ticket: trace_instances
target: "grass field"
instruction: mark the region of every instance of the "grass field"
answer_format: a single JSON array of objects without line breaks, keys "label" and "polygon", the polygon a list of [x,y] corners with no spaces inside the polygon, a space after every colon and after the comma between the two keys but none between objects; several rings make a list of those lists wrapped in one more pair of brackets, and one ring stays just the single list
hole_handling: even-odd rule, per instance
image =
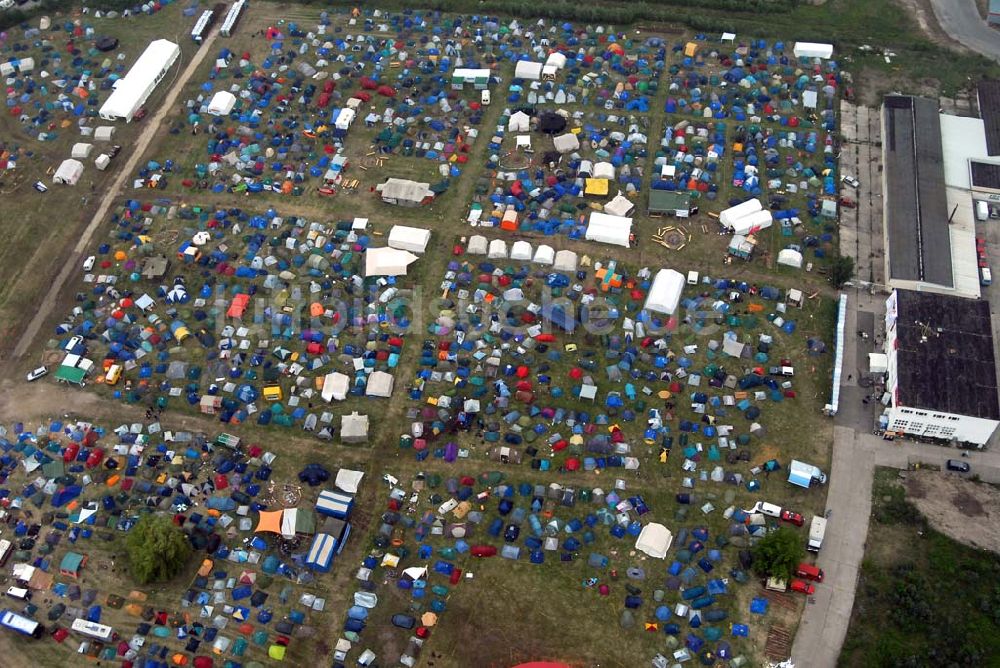
[{"label": "grass field", "polygon": [[871,526],[851,623],[839,664],[842,668],[935,665],[964,665],[993,666],[1000,662],[1000,643],[997,635],[1000,619],[997,615],[1000,586],[1000,557],[990,552],[965,546],[930,528],[915,507],[908,501],[897,470],[877,468],[873,494],[873,522]]}]

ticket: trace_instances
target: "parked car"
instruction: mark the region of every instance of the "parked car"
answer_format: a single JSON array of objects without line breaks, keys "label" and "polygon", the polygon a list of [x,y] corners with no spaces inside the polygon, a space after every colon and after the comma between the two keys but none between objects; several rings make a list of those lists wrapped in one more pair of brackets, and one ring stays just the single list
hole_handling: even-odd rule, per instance
[{"label": "parked car", "polygon": [[804,522],[803,516],[796,512],[788,510],[783,510],[781,513],[781,520],[788,522],[799,527],[803,526]]},{"label": "parked car", "polygon": [[947,470],[964,473],[967,473],[972,469],[969,463],[958,460],[950,459],[946,461],[946,466]]},{"label": "parked car", "polygon": [[821,583],[824,578],[824,571],[815,565],[803,562],[798,565],[794,574],[796,577]]},{"label": "parked car", "polygon": [[848,185],[856,189],[860,186],[860,182],[856,177],[849,175],[845,175],[840,179]]},{"label": "parked car", "polygon": [[813,595],[815,592],[815,585],[800,579],[793,579],[790,584],[790,590],[807,595]]},{"label": "parked car", "polygon": [[26,380],[29,382],[36,380],[48,374],[48,368],[45,366],[41,366],[27,373]]},{"label": "parked car", "polygon": [[96,261],[96,256],[92,255],[86,258],[83,263],[83,271],[88,272],[92,270],[95,265]]}]

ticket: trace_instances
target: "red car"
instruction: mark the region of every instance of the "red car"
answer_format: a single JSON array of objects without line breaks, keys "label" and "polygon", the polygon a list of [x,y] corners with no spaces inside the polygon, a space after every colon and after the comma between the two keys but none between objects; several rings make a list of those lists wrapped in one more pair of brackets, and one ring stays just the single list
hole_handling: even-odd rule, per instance
[{"label": "red car", "polygon": [[824,571],[813,564],[805,563],[803,562],[798,565],[795,572],[795,577],[820,583],[823,582],[824,576]]},{"label": "red car", "polygon": [[807,595],[813,595],[815,592],[815,586],[812,584],[803,580],[797,579],[793,579],[790,584],[790,590]]},{"label": "red car", "polygon": [[804,525],[804,520],[801,514],[788,510],[783,510],[781,513],[781,520],[785,521],[800,527]]}]

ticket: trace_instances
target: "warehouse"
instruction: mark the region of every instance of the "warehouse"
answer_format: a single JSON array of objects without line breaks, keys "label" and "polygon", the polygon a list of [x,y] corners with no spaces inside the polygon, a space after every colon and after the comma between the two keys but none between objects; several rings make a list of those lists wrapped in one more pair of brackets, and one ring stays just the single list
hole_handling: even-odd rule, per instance
[{"label": "warehouse", "polygon": [[886,281],[890,288],[927,291],[969,298],[979,298],[980,290],[971,197],[962,193],[961,175],[967,175],[968,143],[960,138],[969,136],[969,125],[954,117],[939,114],[938,101],[906,96],[886,96],[882,109],[883,157],[884,168],[882,178]]},{"label": "warehouse", "polygon": [[894,290],[886,302],[886,334],[884,351],[887,359],[885,409],[881,423],[888,434],[908,434],[936,440],[985,445],[1000,423],[1000,403],[997,396],[997,381],[989,303],[984,300],[972,300],[926,292]]},{"label": "warehouse", "polygon": [[180,49],[178,45],[167,40],[159,39],[150,43],[123,79],[116,83],[113,91],[101,108],[99,114],[101,118],[108,121],[123,120],[130,122],[180,55]]}]

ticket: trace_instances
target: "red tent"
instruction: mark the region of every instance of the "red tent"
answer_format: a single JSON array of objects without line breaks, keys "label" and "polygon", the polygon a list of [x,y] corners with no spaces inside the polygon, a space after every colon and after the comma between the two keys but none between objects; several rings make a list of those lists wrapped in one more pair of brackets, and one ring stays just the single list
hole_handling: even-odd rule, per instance
[{"label": "red tent", "polygon": [[396,90],[390,86],[386,85],[383,85],[378,87],[376,92],[380,95],[391,98],[396,96]]},{"label": "red tent", "polygon": [[476,545],[471,548],[470,552],[472,556],[482,558],[495,556],[497,553],[497,548],[491,545]]}]

